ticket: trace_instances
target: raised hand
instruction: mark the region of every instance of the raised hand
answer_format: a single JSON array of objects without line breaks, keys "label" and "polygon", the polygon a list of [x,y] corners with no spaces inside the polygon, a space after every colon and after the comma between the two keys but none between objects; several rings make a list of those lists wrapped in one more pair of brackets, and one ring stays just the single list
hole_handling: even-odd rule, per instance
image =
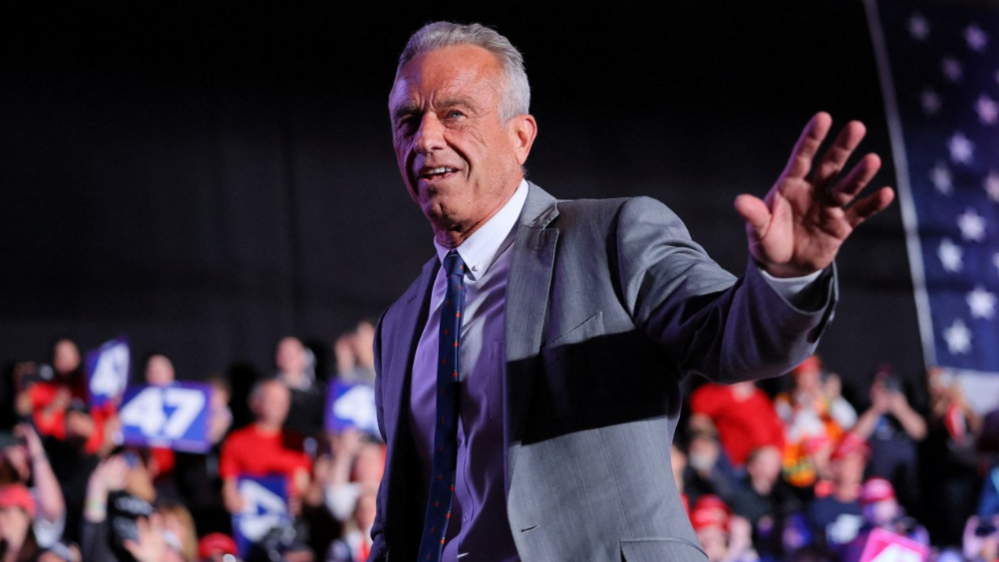
[{"label": "raised hand", "polygon": [[33,460],[40,458],[45,459],[45,451],[40,438],[37,433],[31,425],[26,423],[20,423],[15,426],[13,431],[14,435],[24,440],[29,456]]},{"label": "raised hand", "polygon": [[149,518],[139,517],[136,521],[138,540],[125,539],[123,545],[137,562],[160,562],[164,560],[167,549],[167,545],[165,540],[162,516],[154,512]]},{"label": "raised hand", "polygon": [[866,132],[863,123],[853,121],[847,124],[816,164],[816,154],[831,128],[832,120],[829,114],[820,112],[810,120],[794,148],[785,170],[763,200],[748,194],[737,196],[734,207],[746,221],[750,254],[767,272],[776,277],[790,277],[803,276],[827,267],[833,262],[840,247],[858,225],[887,207],[895,197],[892,188],[884,187],[863,198],[857,199],[858,194],[866,187],[882,164],[876,154],[867,154],[845,174],[840,173]]}]

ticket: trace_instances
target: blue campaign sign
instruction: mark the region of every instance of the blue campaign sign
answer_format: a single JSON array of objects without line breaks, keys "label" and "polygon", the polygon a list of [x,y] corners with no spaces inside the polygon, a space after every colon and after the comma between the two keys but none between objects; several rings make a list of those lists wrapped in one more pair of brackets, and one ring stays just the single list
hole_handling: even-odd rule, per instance
[{"label": "blue campaign sign", "polygon": [[129,445],[163,447],[190,452],[206,452],[211,446],[208,437],[208,425],[211,385],[206,383],[177,382],[169,386],[144,385],[129,389],[125,394],[119,414],[124,442]]},{"label": "blue campaign sign", "polygon": [[325,419],[325,427],[326,431],[340,432],[349,427],[354,427],[373,436],[379,436],[373,386],[365,383],[345,383],[338,380],[329,385],[326,404]]},{"label": "blue campaign sign", "polygon": [[243,508],[240,512],[233,514],[233,530],[240,556],[246,557],[251,546],[261,540],[273,528],[291,524],[292,520],[288,510],[287,479],[283,476],[271,476],[261,477],[239,476],[237,480],[237,489],[243,500]]},{"label": "blue campaign sign", "polygon": [[126,388],[130,373],[131,357],[129,342],[125,336],[120,336],[87,353],[85,357],[85,372],[87,380],[89,402],[92,407],[100,407],[112,400],[122,395]]}]

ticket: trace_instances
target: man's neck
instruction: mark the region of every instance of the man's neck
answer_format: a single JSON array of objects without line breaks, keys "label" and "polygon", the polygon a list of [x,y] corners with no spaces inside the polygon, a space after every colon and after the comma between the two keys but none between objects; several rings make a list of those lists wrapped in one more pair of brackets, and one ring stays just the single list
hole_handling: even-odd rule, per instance
[{"label": "man's neck", "polygon": [[430,221],[435,234],[435,238],[440,245],[449,249],[456,248],[489,221],[507,205],[523,181],[522,175],[514,185],[513,189],[509,190],[506,197],[483,217],[473,222],[468,221],[455,223],[446,221],[441,224]]},{"label": "man's neck", "polygon": [[774,482],[764,479],[753,478],[751,480],[751,484],[754,490],[759,494],[764,496],[769,495],[772,491],[774,487]]},{"label": "man's neck", "polygon": [[272,435],[276,434],[280,432],[282,428],[282,424],[275,424],[270,422],[257,420],[254,425],[258,432],[267,435]]},{"label": "man's neck", "polygon": [[845,503],[856,501],[860,494],[861,488],[861,484],[854,484],[844,483],[838,485],[834,494],[835,498],[839,501]]}]

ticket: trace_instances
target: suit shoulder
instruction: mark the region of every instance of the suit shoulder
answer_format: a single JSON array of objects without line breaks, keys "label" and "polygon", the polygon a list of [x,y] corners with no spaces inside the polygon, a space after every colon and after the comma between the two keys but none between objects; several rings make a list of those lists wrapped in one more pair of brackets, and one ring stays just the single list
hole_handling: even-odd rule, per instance
[{"label": "suit shoulder", "polygon": [[593,226],[602,224],[615,228],[619,225],[626,227],[643,224],[656,224],[682,228],[683,235],[687,235],[686,230],[678,216],[666,205],[659,200],[646,196],[599,199],[576,199],[558,200],[559,219],[565,224],[579,223]]},{"label": "suit shoulder", "polygon": [[564,213],[594,216],[607,215],[616,215],[623,212],[636,212],[667,213],[676,216],[663,202],[648,196],[627,197],[592,199],[560,199],[556,201],[560,214]]}]

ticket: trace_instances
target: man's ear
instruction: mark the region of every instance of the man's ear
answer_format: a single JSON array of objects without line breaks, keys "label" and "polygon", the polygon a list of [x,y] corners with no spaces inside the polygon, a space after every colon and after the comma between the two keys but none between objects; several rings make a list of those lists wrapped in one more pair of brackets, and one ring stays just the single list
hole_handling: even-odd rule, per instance
[{"label": "man's ear", "polygon": [[536,120],[532,115],[527,114],[523,114],[511,118],[507,126],[514,148],[517,158],[518,164],[522,165],[526,162],[538,130]]}]

